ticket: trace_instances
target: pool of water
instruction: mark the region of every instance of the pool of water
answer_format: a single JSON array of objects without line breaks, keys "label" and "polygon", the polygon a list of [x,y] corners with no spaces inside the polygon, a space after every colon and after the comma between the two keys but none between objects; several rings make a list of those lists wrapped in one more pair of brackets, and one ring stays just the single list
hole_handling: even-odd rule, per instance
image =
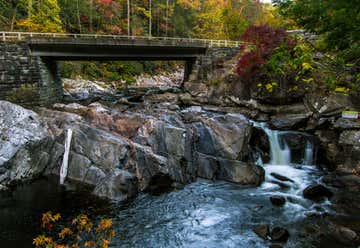
[{"label": "pool of water", "polygon": [[[306,216],[315,212],[319,214],[328,211],[328,203],[316,204],[302,198],[302,189],[307,185],[318,180],[322,174],[313,166],[275,165],[264,165],[266,172],[266,181],[258,188],[249,188],[227,182],[200,180],[185,187],[184,189],[156,196],[148,194],[142,194],[127,203],[113,203],[93,197],[89,194],[87,189],[75,187],[62,187],[58,185],[58,178],[45,178],[30,184],[21,185],[11,192],[2,194],[0,198],[0,247],[32,247],[32,239],[40,233],[40,222],[41,214],[50,210],[61,213],[63,221],[68,221],[80,213],[85,213],[96,219],[107,217],[113,218],[116,236],[112,243],[112,247],[259,247],[268,247],[269,243],[262,240],[253,233],[252,228],[262,223],[286,227],[289,231],[291,236],[286,247],[322,247],[314,244],[306,235],[305,226],[310,223]],[[288,188],[284,188],[275,183],[270,173],[275,171],[289,177],[295,181]],[[287,198],[287,203],[282,207],[274,207],[269,200],[270,195],[281,195]],[[342,247],[335,245],[331,247]]]}]

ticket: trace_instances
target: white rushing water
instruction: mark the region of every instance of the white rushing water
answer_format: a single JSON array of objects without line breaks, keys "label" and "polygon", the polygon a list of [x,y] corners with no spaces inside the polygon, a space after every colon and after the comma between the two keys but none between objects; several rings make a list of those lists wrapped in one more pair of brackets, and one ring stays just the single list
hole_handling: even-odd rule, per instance
[{"label": "white rushing water", "polygon": [[[260,189],[262,195],[267,196],[277,195],[285,197],[287,202],[283,209],[283,212],[296,218],[302,218],[305,213],[315,211],[313,203],[303,198],[302,193],[305,188],[318,180],[318,171],[315,165],[313,166],[315,162],[316,148],[312,141],[311,136],[305,133],[293,131],[285,131],[273,130],[268,127],[266,123],[259,123],[253,122],[254,126],[263,130],[266,134],[268,138],[270,149],[270,162],[263,164],[260,155],[258,159],[258,164],[264,167],[266,174],[266,178]],[[297,147],[293,155],[290,147],[287,142],[290,142],[292,135],[295,137],[302,137],[300,138],[304,143],[303,148],[299,147]],[[281,175],[291,180],[281,180],[275,175]]]},{"label": "white rushing water", "polygon": [[[292,163],[291,151],[286,141],[282,136],[289,133],[299,134],[299,132],[289,131],[285,131],[273,130],[269,128],[265,122],[259,123],[253,122],[254,126],[262,129],[266,134],[268,138],[270,146],[270,155],[271,159],[269,164],[274,165],[288,165]],[[303,165],[313,165],[314,149],[314,145],[308,138],[306,142],[306,147],[304,148]],[[301,134],[302,135],[306,136],[305,134]]]}]

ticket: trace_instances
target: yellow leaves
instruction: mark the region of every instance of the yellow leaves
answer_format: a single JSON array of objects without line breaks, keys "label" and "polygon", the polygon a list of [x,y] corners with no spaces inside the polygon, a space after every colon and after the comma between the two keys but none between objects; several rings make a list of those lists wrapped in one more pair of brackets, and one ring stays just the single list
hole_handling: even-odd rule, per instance
[{"label": "yellow leaves", "polygon": [[95,247],[96,243],[93,241],[88,241],[84,243],[84,247]]},{"label": "yellow leaves", "polygon": [[336,87],[335,90],[335,92],[342,93],[345,95],[348,95],[350,93],[350,89],[345,87]]},{"label": "yellow leaves", "polygon": [[54,248],[69,248],[69,246],[68,245],[56,244],[55,244]]},{"label": "yellow leaves", "polygon": [[181,5],[186,9],[200,9],[201,3],[199,0],[177,0],[177,3]]},{"label": "yellow leaves", "polygon": [[309,83],[314,81],[314,79],[313,78],[309,78],[307,79],[303,79],[301,80],[305,83]]},{"label": "yellow leaves", "polygon": [[33,242],[33,243],[37,248],[40,247],[46,246],[52,243],[52,239],[49,237],[44,236],[46,235],[40,235],[34,239]]},{"label": "yellow leaves", "polygon": [[72,220],[72,225],[75,225],[79,224],[80,226],[84,226],[86,225],[88,221],[88,217],[86,215],[82,214],[78,215],[75,219]]},{"label": "yellow leaves", "polygon": [[58,221],[61,217],[61,216],[62,215],[58,214],[53,215],[51,211],[48,212],[42,215],[42,225],[41,223],[42,228],[47,227],[50,229],[52,227],[52,223],[54,223]]},{"label": "yellow leaves", "polygon": [[67,236],[69,236],[73,234],[72,230],[69,228],[64,228],[64,230],[63,228],[59,234],[59,237],[63,239]]},{"label": "yellow leaves", "polygon": [[302,68],[305,70],[311,70],[314,68],[308,63],[304,62],[303,64],[302,62]]},{"label": "yellow leaves", "polygon": [[274,92],[273,91],[273,85],[269,83],[265,85],[266,90],[270,93]]},{"label": "yellow leaves", "polygon": [[260,82],[257,86],[258,88],[259,86],[259,88],[263,86]]},{"label": "yellow leaves", "polygon": [[111,228],[112,226],[112,220],[110,219],[105,219],[101,220],[97,228],[96,232],[99,232],[104,231]]},{"label": "yellow leaves", "polygon": [[100,248],[108,248],[110,242],[108,241],[110,240],[104,239],[103,240],[103,241],[101,245],[100,244]]},{"label": "yellow leaves", "polygon": [[[64,227],[60,232],[56,234],[54,230],[58,229],[51,226],[61,218],[60,214],[53,215],[50,211],[42,215],[42,228],[46,227],[48,236],[40,235],[33,240],[33,244],[34,244],[36,248],[68,248],[93,247],[108,248],[111,240],[115,235],[115,230],[111,228],[113,224],[112,219],[101,219],[99,223],[95,229],[93,222],[89,219],[87,215],[81,214],[74,218],[71,223],[73,227],[72,228]],[[56,237],[62,242],[68,243],[66,246],[57,242]],[[50,234],[54,234],[54,240]]]}]

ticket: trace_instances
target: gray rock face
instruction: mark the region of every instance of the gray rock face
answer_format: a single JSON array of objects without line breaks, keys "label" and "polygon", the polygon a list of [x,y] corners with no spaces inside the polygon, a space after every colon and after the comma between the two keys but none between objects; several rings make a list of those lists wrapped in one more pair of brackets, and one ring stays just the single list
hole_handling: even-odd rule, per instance
[{"label": "gray rock face", "polygon": [[360,124],[358,120],[356,118],[355,120],[351,119],[340,118],[335,122],[334,127],[341,130],[356,129],[360,129]]},{"label": "gray rock face", "polygon": [[339,139],[339,144],[342,148],[343,152],[341,153],[340,154],[341,161],[346,167],[351,168],[357,168],[360,163],[360,131],[358,130],[348,130],[341,133]]},{"label": "gray rock face", "polygon": [[360,146],[360,131],[345,131],[341,133],[339,140],[339,144],[346,145],[356,146]]},{"label": "gray rock face", "polygon": [[94,192],[95,194],[101,197],[108,198],[115,200],[121,200],[119,201],[125,200],[136,195],[138,191],[137,186],[137,180],[136,176],[132,174],[127,171],[117,169],[108,176],[104,181],[95,187]]},{"label": "gray rock face", "polygon": [[194,124],[193,127],[196,133],[195,148],[196,151],[201,153],[226,159],[241,160],[248,154],[249,150],[247,146],[249,142],[251,134],[251,126],[245,117],[241,115],[237,115],[227,114],[228,115],[218,116],[207,119],[202,119],[202,121]]},{"label": "gray rock face", "polygon": [[1,137],[0,150],[0,166],[2,165],[15,155],[18,150],[23,146],[29,143],[39,141],[46,137],[46,128],[42,126],[39,120],[38,116],[35,112],[25,109],[20,106],[4,101],[0,101],[0,133]]},{"label": "gray rock face", "polygon": [[274,128],[276,129],[283,130],[294,130],[305,125],[309,117],[307,114],[290,114],[288,115],[279,115],[271,117],[270,125]]},{"label": "gray rock face", "polygon": [[345,96],[342,94],[333,94],[326,96],[317,95],[313,94],[315,95],[308,95],[305,100],[305,102],[309,110],[316,114],[317,116],[322,117],[328,117],[337,115],[341,113],[342,111],[352,109],[353,104],[351,102],[349,97]]},{"label": "gray rock face", "polygon": [[48,134],[47,129],[41,122],[38,115],[34,112],[23,108],[17,105],[4,101],[0,101],[0,168],[4,171],[0,177],[0,183],[7,185],[15,181],[30,179],[42,173],[51,158],[49,152],[53,144],[51,139]]},{"label": "gray rock face", "polygon": [[177,112],[170,112],[166,109],[157,109],[158,112],[130,112],[122,113],[105,107],[98,103],[87,106],[76,104],[65,105],[57,103],[56,108],[70,113],[41,108],[38,114],[13,105],[12,112],[7,109],[9,103],[3,103],[1,128],[2,139],[6,140],[6,134],[13,134],[6,143],[1,143],[0,149],[2,156],[0,183],[28,178],[41,173],[59,174],[64,148],[65,133],[68,128],[73,130],[67,179],[85,183],[94,187],[94,194],[116,200],[125,200],[140,191],[159,192],[168,187],[190,183],[198,177],[223,180],[246,185],[259,185],[264,179],[264,170],[254,165],[251,160],[249,143],[252,127],[244,116],[237,114],[212,114],[204,111],[200,108],[189,108],[193,121],[188,123]]}]

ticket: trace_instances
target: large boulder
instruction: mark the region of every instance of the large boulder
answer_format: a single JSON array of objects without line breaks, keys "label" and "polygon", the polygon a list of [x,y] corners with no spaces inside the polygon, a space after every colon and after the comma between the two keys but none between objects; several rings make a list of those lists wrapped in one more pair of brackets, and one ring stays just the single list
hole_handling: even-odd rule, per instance
[{"label": "large boulder", "polygon": [[357,168],[360,163],[360,131],[358,130],[349,130],[341,133],[339,139],[339,144],[342,148],[343,152],[341,155],[342,161],[345,166],[352,169]]},{"label": "large boulder", "polygon": [[195,150],[200,153],[232,160],[242,160],[249,154],[250,150],[248,146],[250,140],[252,127],[247,119],[243,115],[231,114],[220,115],[210,118],[202,118],[200,122],[196,123],[192,126],[196,135],[195,142]]},{"label": "large boulder", "polygon": [[264,181],[265,173],[264,169],[262,167],[254,165],[254,164],[231,160],[219,159],[219,170],[217,178],[220,179],[240,184],[245,185],[253,185],[258,186]]},{"label": "large boulder", "polygon": [[340,115],[342,111],[347,110],[356,110],[356,106],[352,103],[351,99],[343,94],[338,93],[336,94],[326,95],[310,94],[306,96],[305,101],[307,108],[312,112],[319,117],[328,117]]},{"label": "large boulder", "polygon": [[[131,162],[130,160],[126,168],[131,171],[136,175],[139,180],[139,189],[142,191],[146,191],[150,186],[151,180],[159,175],[169,175],[168,160],[167,158],[153,153],[151,147],[144,146],[134,143],[132,145],[132,149],[133,157]],[[182,181],[178,178],[173,178],[174,181]]]},{"label": "large boulder", "polygon": [[326,187],[322,185],[318,184],[314,184],[309,186],[304,189],[303,194],[304,198],[305,198],[316,201],[320,200],[325,197],[330,198],[333,196],[333,193]]},{"label": "large boulder", "polygon": [[197,153],[197,163],[198,169],[197,176],[208,179],[218,179],[236,183],[244,185],[259,185],[263,182],[265,174],[264,169],[251,163],[244,162],[235,160],[230,160],[200,153]]},{"label": "large boulder", "polygon": [[287,242],[288,239],[290,235],[286,228],[280,227],[275,227],[271,230],[270,235],[272,241],[281,242]]},{"label": "large boulder", "polygon": [[51,159],[50,152],[53,142],[52,137],[48,134],[47,127],[41,121],[38,115],[32,111],[6,101],[0,101],[0,167],[2,171],[2,175],[0,177],[0,184],[4,184],[6,185],[16,181],[31,179],[42,173]]}]

